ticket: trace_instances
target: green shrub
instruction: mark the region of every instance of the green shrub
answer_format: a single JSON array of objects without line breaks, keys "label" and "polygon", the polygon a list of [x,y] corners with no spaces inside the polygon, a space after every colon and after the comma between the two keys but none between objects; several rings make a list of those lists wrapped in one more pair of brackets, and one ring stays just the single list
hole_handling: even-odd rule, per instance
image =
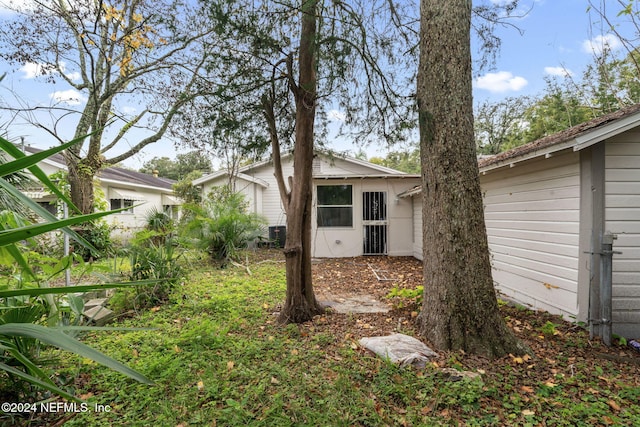
[{"label": "green shrub", "polygon": [[179,259],[182,255],[182,251],[174,234],[174,224],[170,217],[163,212],[153,209],[147,214],[146,223],[146,229],[137,233],[132,240],[128,252],[130,258],[131,270],[129,278],[134,281],[139,280],[160,279],[154,286],[141,286],[135,288],[135,295],[129,307],[125,304],[120,309],[132,308],[137,309],[152,307],[167,301],[175,285],[183,278],[184,270],[180,264]]},{"label": "green shrub", "polygon": [[[162,279],[153,286],[144,286],[136,287],[136,295],[133,304],[133,308],[148,308],[167,301],[173,288],[183,277],[184,271],[179,262],[180,251],[174,238],[168,238],[158,244],[149,239],[146,245],[134,245],[129,249],[131,266],[130,280]],[[150,239],[158,235],[152,232],[148,234]]]},{"label": "green shrub", "polygon": [[404,307],[405,303],[418,305],[422,303],[424,288],[421,284],[414,289],[404,288],[399,288],[398,286],[394,286],[385,297],[396,300],[396,306],[400,308]]},{"label": "green shrub", "polygon": [[191,205],[187,207],[189,211],[188,220],[183,226],[182,233],[188,243],[199,249],[206,251],[212,258],[219,261],[224,265],[231,260],[237,260],[241,249],[245,248],[259,237],[263,235],[266,224],[266,220],[255,214],[247,212],[247,206],[242,194],[222,190],[218,190],[215,197],[209,197],[200,205]]},{"label": "green shrub", "polygon": [[76,249],[76,252],[79,252],[85,261],[94,260],[109,256],[113,254],[113,244],[111,238],[111,234],[113,227],[103,220],[95,220],[88,224],[77,229],[77,232],[87,241],[93,246],[93,250],[82,246]]}]

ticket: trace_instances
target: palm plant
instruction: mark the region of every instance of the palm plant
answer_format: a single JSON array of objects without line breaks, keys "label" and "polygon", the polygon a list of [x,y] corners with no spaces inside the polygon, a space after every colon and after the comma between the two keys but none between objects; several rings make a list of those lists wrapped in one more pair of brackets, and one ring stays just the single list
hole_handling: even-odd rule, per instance
[{"label": "palm plant", "polygon": [[266,220],[256,214],[248,213],[246,209],[246,204],[241,193],[228,193],[225,197],[205,200],[201,205],[191,205],[186,208],[191,212],[187,215],[188,221],[184,226],[183,236],[196,248],[207,251],[213,259],[221,261],[224,265],[227,261],[237,260],[240,250],[247,247],[249,243],[263,235],[266,224]]},{"label": "palm plant", "polygon": [[[70,294],[76,292],[86,292],[97,288],[130,286],[132,284],[112,284],[106,285],[77,286],[58,288],[0,289],[0,300],[3,304],[0,319],[0,369],[13,380],[20,379],[69,399],[78,400],[70,393],[56,385],[51,378],[51,373],[44,370],[37,362],[35,355],[37,347],[42,343],[54,346],[93,360],[144,383],[153,384],[146,377],[123,364],[93,349],[64,333],[65,329],[93,329],[86,327],[47,327],[42,325],[45,309],[45,303],[35,298],[57,293]],[[61,230],[84,247],[91,248],[90,244],[68,227],[99,218],[112,212],[102,212],[86,215],[82,215],[60,220],[23,194],[5,178],[14,173],[27,169],[47,187],[52,193],[69,205],[72,211],[78,211],[65,196],[47,177],[36,164],[43,159],[65,149],[80,141],[75,140],[57,147],[27,157],[6,139],[0,137],[0,148],[16,160],[0,164],[0,188],[17,201],[34,212],[43,221],[35,224],[23,222],[17,217],[4,214],[5,218],[13,218],[13,221],[3,222],[4,226],[0,230],[0,261],[12,260],[27,274],[35,278],[35,274],[24,258],[20,243],[40,234],[52,231]]]}]

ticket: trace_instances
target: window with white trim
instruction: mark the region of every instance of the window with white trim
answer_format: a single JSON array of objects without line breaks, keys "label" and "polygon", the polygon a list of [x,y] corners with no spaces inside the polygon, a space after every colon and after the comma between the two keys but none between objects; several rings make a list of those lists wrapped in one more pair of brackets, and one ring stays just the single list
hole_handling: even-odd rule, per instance
[{"label": "window with white trim", "polygon": [[353,202],[352,185],[346,184],[341,185],[318,185],[316,189],[317,193],[317,227],[353,227]]},{"label": "window with white trim", "polygon": [[133,210],[134,200],[128,199],[110,199],[110,209],[113,210],[124,208],[128,208],[118,213],[126,214],[125,213],[133,214]]}]

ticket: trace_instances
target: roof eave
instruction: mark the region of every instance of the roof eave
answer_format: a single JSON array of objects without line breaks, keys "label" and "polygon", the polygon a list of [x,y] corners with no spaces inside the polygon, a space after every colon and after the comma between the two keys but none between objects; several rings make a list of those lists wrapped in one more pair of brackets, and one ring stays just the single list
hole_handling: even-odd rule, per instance
[{"label": "roof eave", "polygon": [[104,178],[99,178],[100,183],[113,184],[117,186],[132,187],[143,189],[154,190],[167,193],[173,194],[173,188],[168,188],[136,183],[116,180]]},{"label": "roof eave", "polygon": [[548,158],[559,152],[569,149],[575,150],[576,141],[573,137],[572,139],[527,153],[517,157],[509,158],[486,165],[479,168],[480,173],[485,174],[488,172],[505,167],[513,167],[518,163],[540,157]]},{"label": "roof eave", "polygon": [[418,174],[377,174],[373,175],[363,174],[361,175],[315,175],[311,178],[321,180],[335,180],[358,179],[369,179],[373,178],[384,179],[416,179],[422,176]]},{"label": "roof eave", "polygon": [[586,131],[563,141],[517,156],[490,163],[485,166],[480,166],[480,172],[484,174],[490,171],[508,166],[513,167],[518,163],[543,156],[547,158],[552,156],[557,153],[569,149],[575,151],[579,151],[627,131],[632,129],[640,125],[640,111],[626,117],[618,119]]},{"label": "roof eave", "polygon": [[610,138],[637,127],[640,123],[640,112],[636,112],[635,114],[613,121],[602,126],[586,132],[573,138],[575,142],[574,151],[578,151],[591,146],[597,143]]}]

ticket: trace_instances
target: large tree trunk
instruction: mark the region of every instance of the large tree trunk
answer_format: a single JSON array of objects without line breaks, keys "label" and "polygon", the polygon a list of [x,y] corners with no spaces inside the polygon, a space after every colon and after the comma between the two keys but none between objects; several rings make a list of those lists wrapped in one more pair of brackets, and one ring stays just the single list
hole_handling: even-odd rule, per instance
[{"label": "large tree trunk", "polygon": [[315,71],[316,43],[316,18],[317,0],[302,0],[302,26],[299,57],[299,80],[297,85],[293,87],[296,105],[296,122],[294,156],[294,175],[290,182],[291,189],[285,209],[287,214],[287,233],[284,251],[286,258],[286,279],[287,283],[286,300],[278,320],[283,323],[301,323],[312,319],[314,315],[321,313],[323,309],[316,299],[313,291],[311,269],[312,168],[314,149],[314,131],[316,92],[317,84]]},{"label": "large tree trunk", "polygon": [[500,314],[492,279],[473,131],[472,89],[470,38],[471,0],[421,0],[421,17],[420,60],[417,91],[420,125],[423,201],[424,299],[419,317],[420,333],[439,349],[458,349],[491,357],[498,357],[508,353],[521,353],[524,349],[506,326]]},{"label": "large tree trunk", "polygon": [[99,157],[92,160],[88,157],[84,159],[78,159],[74,153],[71,152],[66,154],[66,159],[71,200],[75,206],[79,209],[82,214],[86,214],[93,213],[94,209],[94,179],[101,167],[101,163]]},{"label": "large tree trunk", "polygon": [[[100,118],[98,113],[99,109],[95,108],[94,103],[89,103],[85,109],[83,118],[76,128],[75,139],[86,137],[88,140],[86,157],[82,158],[82,150],[85,145],[85,141],[77,143],[68,149],[65,154],[65,159],[67,167],[71,202],[79,209],[81,214],[89,214],[94,212],[94,179],[104,165],[100,152],[101,142],[104,127],[106,124],[107,116]],[[89,136],[92,121],[98,121],[96,128]]]}]

